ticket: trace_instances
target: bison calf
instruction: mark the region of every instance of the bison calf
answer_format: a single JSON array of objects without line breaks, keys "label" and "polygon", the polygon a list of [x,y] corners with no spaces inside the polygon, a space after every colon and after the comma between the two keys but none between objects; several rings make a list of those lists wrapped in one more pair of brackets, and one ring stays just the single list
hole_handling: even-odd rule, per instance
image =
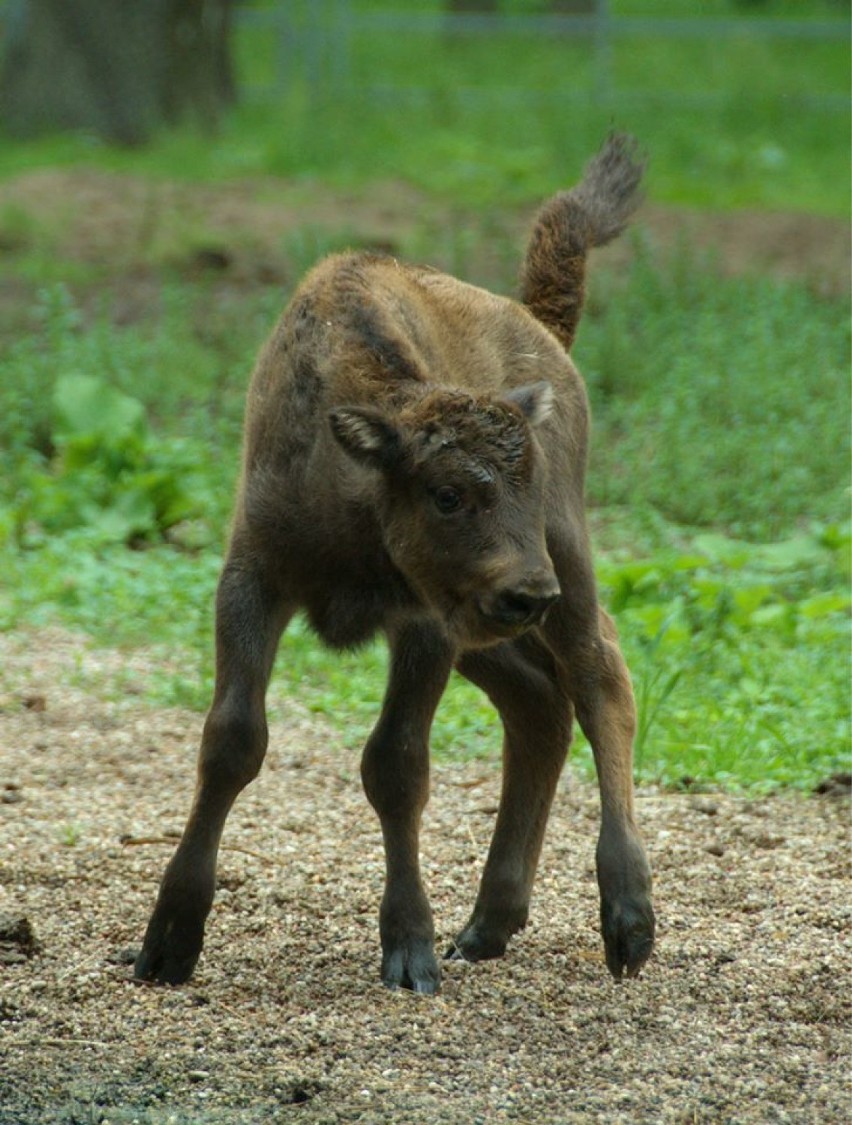
[{"label": "bison calf", "polygon": [[614,977],[636,974],[651,952],[654,930],[649,867],[634,822],[632,779],[633,696],[613,625],[598,605],[583,506],[589,410],[583,384],[568,354],[582,308],[587,252],[620,233],[637,204],[642,169],[629,138],[611,136],[577,186],[549,200],[537,218],[522,269],[522,305],[428,269],[361,252],[332,256],[307,275],[259,356],[247,399],[243,467],[230,546],[216,597],[216,692],[204,728],[194,802],[182,839],[166,870],[134,974],[172,984],[188,979],[201,952],[205,922],[214,897],[217,852],[226,817],[238,793],[258,774],[267,745],[265,693],[280,634],[298,610],[327,645],[348,649],[384,632],[392,660],[384,704],[362,759],[363,786],[382,823],[387,882],[379,914],[384,984],[432,994],[439,985],[432,916],[419,869],[418,826],[428,794],[428,738],[433,715],[453,667],[484,690],[501,715],[504,731],[504,780],[495,830],[473,912],[447,954],[473,961],[503,955],[509,938],[524,926],[549,809],[570,742],[574,711],[593,748],[603,808],[596,862],[606,960]]}]

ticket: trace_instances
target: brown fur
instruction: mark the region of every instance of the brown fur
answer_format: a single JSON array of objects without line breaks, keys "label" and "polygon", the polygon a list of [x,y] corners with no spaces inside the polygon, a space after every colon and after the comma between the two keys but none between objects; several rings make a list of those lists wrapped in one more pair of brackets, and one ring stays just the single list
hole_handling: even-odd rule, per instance
[{"label": "brown fur", "polygon": [[639,188],[644,166],[635,156],[636,146],[632,138],[614,134],[587,167],[582,182],[573,189],[557,195],[544,206],[538,215],[522,269],[522,298],[539,320],[550,328],[568,351],[572,347],[585,296],[585,269],[589,249],[607,244],[621,233],[641,200]]},{"label": "brown fur", "polygon": [[453,666],[490,695],[504,725],[504,786],[495,831],[476,905],[449,954],[473,960],[502,954],[511,935],[523,926],[552,796],[568,748],[574,711],[594,749],[602,796],[602,822],[597,854],[602,927],[608,965],[615,976],[636,973],[651,952],[654,926],[648,866],[633,820],[631,763],[634,711],[630,684],[611,623],[598,606],[582,507],[589,411],[583,384],[566,351],[580,313],[587,250],[619,233],[635,204],[640,169],[625,138],[611,138],[577,187],[546,204],[534,230],[524,265],[524,306],[430,270],[367,254],[338,255],[321,262],[303,281],[258,359],[247,401],[243,469],[229,551],[217,594],[217,676],[214,700],[204,728],[195,801],[181,842],[167,870],[136,967],[137,977],[167,981],[186,980],[197,960],[212,899],[218,843],[233,800],[259,769],[266,749],[265,692],[280,633],[300,609],[321,638],[332,647],[357,646],[382,631],[391,649],[390,676],[383,708],[361,762],[365,790],[381,821],[387,860],[387,882],[380,915],[384,983],[433,993],[439,981],[430,908],[419,872],[418,827],[428,792],[428,737],[432,718]]}]

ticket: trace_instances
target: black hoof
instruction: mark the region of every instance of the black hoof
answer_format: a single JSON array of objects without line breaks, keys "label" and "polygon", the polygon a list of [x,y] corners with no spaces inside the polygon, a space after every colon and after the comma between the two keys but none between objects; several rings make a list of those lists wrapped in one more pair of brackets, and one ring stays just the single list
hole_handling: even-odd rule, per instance
[{"label": "black hoof", "polygon": [[166,923],[160,922],[155,914],[150,921],[141,950],[134,964],[134,977],[139,980],[165,984],[182,984],[190,978],[201,953],[203,944],[203,925]]},{"label": "black hoof", "polygon": [[441,975],[431,942],[408,945],[401,945],[385,951],[383,955],[381,975],[384,985],[391,990],[403,988],[422,995],[433,995],[439,993]]},{"label": "black hoof", "polygon": [[471,921],[459,934],[444,954],[446,960],[460,960],[474,962],[502,957],[505,953],[510,935],[500,932],[490,931],[484,926]]},{"label": "black hoof", "polygon": [[655,933],[655,916],[649,900],[628,900],[601,908],[601,924],[607,967],[615,980],[637,976],[652,953]]},{"label": "black hoof", "polygon": [[150,981],[155,983],[175,985],[184,983],[190,978],[198,960],[198,955],[186,957],[177,957],[155,951],[149,951],[143,948],[134,965],[134,978],[141,981]]}]

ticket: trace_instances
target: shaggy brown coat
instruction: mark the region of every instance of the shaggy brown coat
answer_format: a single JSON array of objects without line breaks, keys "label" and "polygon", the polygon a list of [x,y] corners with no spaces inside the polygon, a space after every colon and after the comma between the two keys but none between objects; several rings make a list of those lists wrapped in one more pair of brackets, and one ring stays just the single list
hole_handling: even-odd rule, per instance
[{"label": "shaggy brown coat", "polygon": [[381,715],[364,751],[361,776],[383,830],[388,874],[380,915],[383,981],[432,993],[440,986],[431,912],[420,874],[417,829],[428,794],[428,739],[432,718],[453,666],[489,694],[504,725],[504,784],[495,830],[474,910],[447,955],[473,960],[502,955],[510,936],[526,924],[532,885],[554,790],[568,750],[574,713],[593,747],[603,803],[597,858],[602,928],[608,966],[616,977],[637,972],[652,951],[654,928],[649,868],[633,819],[632,752],[635,716],[631,686],[611,622],[598,605],[583,506],[589,413],[583,383],[568,354],[582,309],[587,251],[619,234],[637,204],[641,167],[629,138],[611,137],[573,190],[554,197],[539,214],[522,267],[522,305],[437,272],[369,254],[339,254],[320,263],[303,281],[258,359],[248,396],[243,467],[231,541],[217,596],[217,674],[214,700],[204,728],[195,800],[184,835],[164,877],[135,971],[140,978],[174,982],[188,978],[201,951],[205,921],[213,900],[217,850],[229,808],[260,768],[267,742],[264,698],[280,634],[298,610],[323,640],[334,648],[356,646],[382,631],[391,649],[390,675]]}]

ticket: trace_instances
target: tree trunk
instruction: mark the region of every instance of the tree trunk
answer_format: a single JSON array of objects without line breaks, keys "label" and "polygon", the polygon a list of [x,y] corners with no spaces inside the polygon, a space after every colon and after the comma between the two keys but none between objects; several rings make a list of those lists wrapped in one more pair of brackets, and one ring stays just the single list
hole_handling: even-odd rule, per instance
[{"label": "tree trunk", "polygon": [[173,123],[191,112],[207,127],[214,127],[223,108],[235,100],[229,49],[231,0],[12,0],[7,11],[7,38],[0,76],[0,119],[11,134],[25,136],[62,129],[89,129],[111,142],[129,145],[143,143],[160,123]]}]

